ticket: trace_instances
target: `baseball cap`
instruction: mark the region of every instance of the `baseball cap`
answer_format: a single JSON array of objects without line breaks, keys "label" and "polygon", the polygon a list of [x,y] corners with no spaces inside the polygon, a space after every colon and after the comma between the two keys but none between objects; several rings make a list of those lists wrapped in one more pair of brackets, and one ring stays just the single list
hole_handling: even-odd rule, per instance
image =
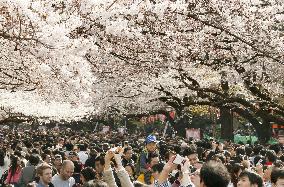
[{"label": "baseball cap", "polygon": [[147,137],[145,141],[146,141],[146,144],[148,144],[152,142],[156,142],[155,143],[157,142],[156,136],[152,135],[151,135],[147,136]]}]

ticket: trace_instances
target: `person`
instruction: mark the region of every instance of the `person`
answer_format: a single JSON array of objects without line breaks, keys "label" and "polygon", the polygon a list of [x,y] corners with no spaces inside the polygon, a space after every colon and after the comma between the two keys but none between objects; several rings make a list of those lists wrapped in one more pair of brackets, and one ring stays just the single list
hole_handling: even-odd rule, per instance
[{"label": "person", "polygon": [[154,179],[154,184],[157,185],[159,177],[163,169],[164,165],[163,163],[159,163],[152,166],[152,175]]},{"label": "person", "polygon": [[157,141],[156,136],[152,135],[148,135],[145,141],[146,145],[145,148],[140,155],[139,160],[139,164],[138,162],[139,167],[139,171],[137,172],[143,172],[148,170],[149,166],[149,159],[151,155],[155,153],[158,154],[157,145]]},{"label": "person", "polygon": [[98,153],[97,152],[95,149],[91,149],[90,152],[90,156],[89,157],[86,161],[84,166],[86,167],[90,167],[95,168],[95,160]]},{"label": "person", "polygon": [[[159,162],[159,158],[157,154],[151,154],[149,164],[150,171],[146,173],[143,173],[138,176],[137,181],[141,182],[145,184],[154,184],[154,180],[155,180],[154,176],[152,174],[152,168],[153,166],[158,164]],[[145,175],[149,174],[150,176],[150,180],[146,178],[147,176]]]},{"label": "person", "polygon": [[9,169],[10,161],[10,160],[7,155],[5,151],[2,149],[0,149],[0,179],[4,173]]},{"label": "person", "polygon": [[124,166],[125,169],[130,177],[131,181],[134,181],[135,177],[136,179],[135,172],[135,166],[130,164],[129,162],[128,164]]},{"label": "person", "polygon": [[102,155],[97,155],[96,160],[95,158],[95,162],[96,178],[98,179],[102,179],[104,169],[105,161],[104,156]]},{"label": "person", "polygon": [[74,185],[75,184],[75,180],[72,176],[74,171],[74,165],[72,161],[68,160],[64,160],[62,166],[61,170],[59,175],[57,174],[52,177],[52,183],[54,186],[55,187],[69,187]]},{"label": "person", "polygon": [[200,186],[203,187],[227,187],[230,181],[230,175],[227,169],[222,163],[214,161],[209,161],[203,165],[200,171]]},{"label": "person", "polygon": [[20,178],[18,182],[18,186],[21,187],[26,187],[26,185],[30,182],[31,182],[35,179],[36,175],[36,167],[38,164],[40,160],[40,157],[37,155],[32,154],[31,156],[30,154],[29,160],[30,166],[27,166],[23,168],[21,174]]},{"label": "person", "polygon": [[17,185],[18,182],[21,174],[22,169],[21,165],[21,161],[19,157],[14,155],[12,156],[11,157],[11,165],[8,171],[8,175],[5,181],[5,184],[12,184]]},{"label": "person", "polygon": [[[61,169],[62,167],[62,156],[60,154],[56,154],[54,157],[53,165],[56,169],[58,173]],[[57,172],[56,174],[58,174]]]},{"label": "person", "polygon": [[36,187],[53,187],[55,186],[51,183],[52,177],[52,167],[49,165],[45,163],[44,163],[40,165],[36,168],[36,173],[39,178],[39,180],[37,184],[36,183]]},{"label": "person", "polygon": [[271,173],[271,179],[272,187],[280,187],[284,186],[284,171],[283,169],[275,168],[277,169],[273,169]]},{"label": "person", "polygon": [[62,149],[64,145],[64,138],[59,138],[58,143],[56,146],[57,149]]},{"label": "person", "polygon": [[78,146],[79,150],[78,154],[79,160],[84,166],[85,164],[85,163],[89,156],[88,157],[87,150],[87,146],[85,144],[81,144]]},{"label": "person", "polygon": [[249,171],[244,171],[240,174],[239,178],[239,182],[237,184],[238,187],[263,187],[264,185],[263,186],[263,181],[261,177],[257,174],[253,172]]},{"label": "person", "polygon": [[145,141],[146,145],[145,148],[140,155],[138,161],[136,174],[138,176],[142,174],[144,175],[144,180],[146,184],[151,184],[151,167],[150,163],[153,154],[154,155],[158,155],[159,158],[159,153],[157,147],[157,141],[156,136],[152,135],[148,135]]},{"label": "person", "polygon": [[188,157],[189,160],[191,165],[193,166],[199,161],[198,158],[197,149],[195,145],[191,145],[186,149],[184,150],[183,155],[184,157]]},{"label": "person", "polygon": [[237,184],[239,180],[239,176],[242,171],[243,167],[240,163],[233,163],[232,166],[230,173],[231,175],[231,182],[233,186],[233,187],[237,187]]},{"label": "person", "polygon": [[117,154],[116,154],[111,150],[107,151],[105,157],[104,156],[105,161],[104,168],[104,173],[103,178],[106,183],[111,187],[118,187],[118,185],[115,179],[112,168],[111,167],[111,160],[113,157],[117,165],[116,169],[117,173],[117,176],[120,182],[122,187],[133,187],[133,183],[132,183],[130,178],[127,172],[123,166],[122,167],[122,162],[121,158],[123,151],[122,147],[117,149]]},{"label": "person", "polygon": [[77,153],[73,151],[72,150],[69,154],[69,160],[71,160],[73,162],[74,166],[74,172],[72,176],[75,180],[76,183],[79,183],[80,181],[80,173],[82,168],[82,164],[80,163],[79,158]]},{"label": "person", "polygon": [[275,151],[271,150],[267,150],[265,156],[266,161],[265,165],[269,166],[273,164],[277,159],[277,155],[276,155]]},{"label": "person", "polygon": [[43,153],[42,152],[41,157],[44,163],[45,162],[49,164],[51,164],[52,160],[51,159],[51,155],[49,154]]},{"label": "person", "polygon": [[284,150],[284,130],[280,130],[278,133],[278,143],[283,154]]},{"label": "person", "polygon": [[126,167],[124,166],[131,164],[129,165],[134,165],[134,161],[132,159],[133,150],[132,149],[130,146],[124,148],[122,163],[124,167]]},{"label": "person", "polygon": [[82,170],[80,174],[80,179],[83,184],[84,186],[84,184],[89,182],[90,181],[95,179],[96,178],[96,174],[93,168],[89,167],[87,167],[83,169]]}]

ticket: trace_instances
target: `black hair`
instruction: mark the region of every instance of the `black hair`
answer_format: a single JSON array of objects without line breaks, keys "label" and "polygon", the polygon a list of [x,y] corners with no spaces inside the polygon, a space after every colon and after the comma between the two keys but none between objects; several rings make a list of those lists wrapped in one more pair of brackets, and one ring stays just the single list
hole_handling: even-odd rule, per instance
[{"label": "black hair", "polygon": [[5,162],[4,164],[5,153],[1,148],[0,153],[0,166],[4,166]]},{"label": "black hair", "polygon": [[276,155],[277,154],[281,151],[281,148],[279,144],[272,144],[274,145],[270,145],[269,149],[275,151]]},{"label": "black hair", "polygon": [[197,148],[194,146],[190,146],[190,147],[186,149],[183,151],[183,155],[184,157],[189,155],[197,153]]},{"label": "black hair", "polygon": [[236,155],[245,155],[246,153],[244,148],[243,147],[239,147],[237,148],[236,149]]},{"label": "black hair", "polygon": [[223,163],[225,163],[225,159],[223,155],[219,154],[216,154],[212,156],[210,160],[221,161]]},{"label": "black hair", "polygon": [[82,175],[86,180],[87,181],[94,180],[96,178],[96,174],[93,168],[89,167],[85,167],[87,168],[82,169],[81,173]]},{"label": "black hair", "polygon": [[124,149],[123,153],[125,154],[128,150],[132,150],[133,149],[129,146],[125,148]]},{"label": "black hair", "polygon": [[249,171],[245,170],[247,171],[243,171],[240,175],[239,178],[245,177],[249,177],[248,178],[251,184],[255,184],[259,187],[263,187],[263,181],[261,177],[257,174],[253,172]]},{"label": "black hair", "polygon": [[200,180],[202,183],[203,181],[206,186],[207,187],[227,187],[230,181],[230,175],[227,169],[222,163],[213,161],[208,161],[210,162],[205,163],[201,169],[200,174]]},{"label": "black hair", "polygon": [[234,163],[233,165],[232,163],[232,171],[230,171],[234,174],[237,174],[239,171],[244,169],[245,168],[241,165],[243,164],[238,163]]},{"label": "black hair", "polygon": [[277,157],[276,153],[274,152],[276,151],[271,150],[267,150],[265,157],[267,158],[269,162],[273,162],[272,163],[276,161]]},{"label": "black hair", "polygon": [[[264,164],[265,163],[265,159],[260,155],[259,155],[255,156],[255,157],[253,161],[255,166],[258,164],[256,163]],[[262,161],[261,162],[261,160],[262,160]]]},{"label": "black hair", "polygon": [[261,145],[255,145],[253,149],[254,155],[256,155],[260,154],[260,152],[263,148],[263,146]]},{"label": "black hair", "polygon": [[246,145],[245,150],[246,155],[250,156],[252,154],[253,150],[251,147],[247,146]]},{"label": "black hair", "polygon": [[11,164],[10,168],[11,172],[11,176],[13,176],[16,172],[18,166],[17,162],[19,159],[19,157],[17,156],[12,156],[11,159]]},{"label": "black hair", "polygon": [[283,168],[284,167],[284,163],[280,160],[276,160],[273,164],[274,168]]},{"label": "black hair", "polygon": [[34,154],[31,154],[29,157],[29,161],[31,165],[35,166],[38,165],[38,164],[40,160],[39,156]]},{"label": "black hair", "polygon": [[86,151],[87,150],[87,146],[84,144],[79,144],[78,146],[81,152],[82,151]]},{"label": "black hair", "polygon": [[104,165],[105,163],[104,155],[100,154],[102,155],[97,155],[96,159],[95,157],[95,162],[99,161],[101,165]]},{"label": "black hair", "polygon": [[159,164],[155,164],[152,168],[153,172],[159,171],[157,172],[160,173],[161,173],[163,169],[164,165],[163,163],[157,163]]},{"label": "black hair", "polygon": [[152,159],[152,158],[159,157],[159,155],[155,152],[151,153],[149,153],[148,158],[146,160],[147,163],[150,163]]},{"label": "black hair", "polygon": [[278,179],[284,179],[284,170],[282,169],[275,168],[277,169],[273,169],[271,173],[271,182],[275,184],[276,183]]}]

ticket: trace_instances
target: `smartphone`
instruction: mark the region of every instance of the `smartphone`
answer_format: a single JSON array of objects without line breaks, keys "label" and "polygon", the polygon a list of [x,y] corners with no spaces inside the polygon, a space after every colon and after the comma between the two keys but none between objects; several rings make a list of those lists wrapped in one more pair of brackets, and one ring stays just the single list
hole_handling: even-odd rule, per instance
[{"label": "smartphone", "polygon": [[115,148],[111,148],[110,151],[115,152],[117,151],[117,147],[113,147]]},{"label": "smartphone", "polygon": [[178,154],[177,154],[174,159],[173,162],[173,163],[178,165],[183,164],[184,164],[185,160],[185,158],[181,156]]}]

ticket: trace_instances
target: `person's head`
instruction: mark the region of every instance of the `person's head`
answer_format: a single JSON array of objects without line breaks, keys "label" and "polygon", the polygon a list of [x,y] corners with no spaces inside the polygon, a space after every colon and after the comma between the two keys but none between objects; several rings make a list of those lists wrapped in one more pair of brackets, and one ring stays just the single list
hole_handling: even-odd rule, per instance
[{"label": "person's head", "polygon": [[186,149],[184,150],[183,155],[184,156],[186,156],[189,160],[190,164],[193,165],[199,161],[197,151],[197,149],[195,145],[191,145]]},{"label": "person's head", "polygon": [[172,156],[176,155],[176,152],[172,150],[167,150],[165,154],[165,160],[168,161]]},{"label": "person's head", "polygon": [[246,148],[242,146],[237,148],[236,149],[236,155],[245,155],[246,154],[245,149]]},{"label": "person's head", "polygon": [[271,150],[267,150],[265,156],[267,162],[272,162],[272,163],[276,161],[277,157],[276,153],[274,152],[276,151]]},{"label": "person's head", "polygon": [[74,171],[74,165],[72,161],[68,160],[64,160],[62,164],[62,167],[60,171],[60,175],[63,180],[67,180],[73,175]]},{"label": "person's head", "polygon": [[156,136],[152,135],[149,135],[146,139],[146,148],[149,152],[153,152],[155,151],[157,147],[157,143]]},{"label": "person's head", "polygon": [[43,161],[47,163],[51,163],[51,156],[49,154],[43,153],[41,156]]},{"label": "person's head", "polygon": [[243,166],[239,163],[236,163],[232,164],[232,172],[231,170],[232,175],[237,176],[235,177],[239,177],[239,176],[243,169]]},{"label": "person's head", "polygon": [[124,150],[123,155],[124,153],[124,157],[126,160],[130,160],[132,157],[133,152],[131,147],[126,147]]},{"label": "person's head", "polygon": [[284,186],[284,169],[280,169],[276,168],[277,169],[273,169],[271,173],[271,179],[272,187],[280,187]]},{"label": "person's head", "polygon": [[209,161],[203,165],[200,171],[200,186],[205,187],[227,187],[230,181],[230,175],[226,168],[222,163],[214,161]]},{"label": "person's head", "polygon": [[51,182],[52,178],[52,170],[51,166],[45,163],[44,163],[40,165],[36,168],[36,173],[42,183],[47,185],[48,184]]},{"label": "person's head", "polygon": [[80,151],[87,151],[87,145],[83,144],[80,144],[78,147]]},{"label": "person's head", "polygon": [[152,166],[152,176],[157,180],[158,180],[159,176],[163,169],[164,165],[163,163],[159,163]]},{"label": "person's head", "polygon": [[263,187],[263,181],[261,177],[257,174],[253,172],[249,171],[244,171],[240,174],[239,179],[239,180],[237,184],[238,187]]},{"label": "person's head", "polygon": [[149,163],[151,167],[159,163],[159,158],[158,154],[154,153],[150,156],[150,160]]},{"label": "person's head", "polygon": [[60,154],[56,154],[54,157],[54,165],[57,166],[61,166],[62,164],[62,156]]},{"label": "person's head", "polygon": [[96,172],[101,173],[103,172],[105,163],[104,156],[102,155],[98,155],[95,159],[95,166]]},{"label": "person's head", "polygon": [[80,178],[83,184],[91,180],[94,180],[96,178],[96,174],[93,168],[89,167],[87,167],[83,169],[80,174]]},{"label": "person's head", "polygon": [[72,161],[77,161],[79,159],[78,155],[75,151],[71,151],[69,154],[69,159]]},{"label": "person's head", "polygon": [[64,138],[60,138],[58,141],[58,144],[63,145],[64,143]]},{"label": "person's head", "polygon": [[31,154],[29,157],[29,161],[31,165],[35,166],[38,165],[38,164],[40,160],[39,156],[34,154]]}]

